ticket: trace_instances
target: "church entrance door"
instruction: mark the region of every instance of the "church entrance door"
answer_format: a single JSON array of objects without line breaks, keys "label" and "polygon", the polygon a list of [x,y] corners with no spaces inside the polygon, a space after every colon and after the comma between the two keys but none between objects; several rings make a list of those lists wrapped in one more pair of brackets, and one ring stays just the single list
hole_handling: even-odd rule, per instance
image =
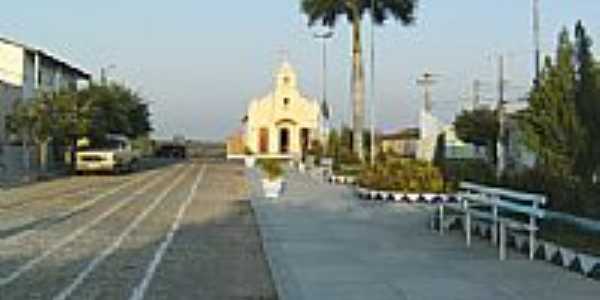
[{"label": "church entrance door", "polygon": [[307,128],[302,128],[301,131],[300,138],[300,142],[302,153],[302,159],[304,160],[309,149],[310,145],[310,130]]},{"label": "church entrance door", "polygon": [[281,154],[288,154],[290,149],[290,133],[288,128],[281,128],[280,131],[279,137],[280,145],[280,149],[279,149]]}]

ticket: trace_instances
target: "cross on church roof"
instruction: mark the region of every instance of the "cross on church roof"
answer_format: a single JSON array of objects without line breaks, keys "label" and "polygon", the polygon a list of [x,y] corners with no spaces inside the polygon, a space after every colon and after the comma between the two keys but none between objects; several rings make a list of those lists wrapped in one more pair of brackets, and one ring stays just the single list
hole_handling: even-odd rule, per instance
[{"label": "cross on church roof", "polygon": [[289,50],[285,48],[284,48],[279,51],[280,58],[282,63],[288,62],[289,60]]}]

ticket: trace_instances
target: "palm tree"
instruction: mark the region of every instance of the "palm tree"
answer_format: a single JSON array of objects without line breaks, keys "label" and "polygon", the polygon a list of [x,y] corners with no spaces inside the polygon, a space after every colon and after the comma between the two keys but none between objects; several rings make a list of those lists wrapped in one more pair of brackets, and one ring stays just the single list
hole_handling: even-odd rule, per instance
[{"label": "palm tree", "polygon": [[352,35],[353,39],[352,52],[352,65],[351,94],[353,98],[353,150],[359,156],[361,160],[364,160],[363,139],[364,117],[364,103],[365,83],[364,68],[362,58],[361,27],[362,16],[369,10],[375,24],[379,25],[383,25],[387,19],[392,18],[400,22],[405,26],[413,24],[415,20],[414,14],[416,9],[418,0],[302,0],[301,7],[303,13],[307,15],[310,27],[318,23],[324,26],[331,27],[335,26],[340,16],[346,16],[348,20],[352,25]]}]

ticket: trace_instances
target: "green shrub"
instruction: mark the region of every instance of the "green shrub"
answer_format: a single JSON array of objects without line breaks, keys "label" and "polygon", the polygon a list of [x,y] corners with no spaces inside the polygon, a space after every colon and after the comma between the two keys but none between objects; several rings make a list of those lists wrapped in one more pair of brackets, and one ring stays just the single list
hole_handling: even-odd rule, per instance
[{"label": "green shrub", "polygon": [[283,175],[283,169],[280,162],[276,160],[261,160],[259,163],[260,168],[262,169],[266,176],[268,180],[275,180],[279,178]]},{"label": "green shrub", "polygon": [[245,146],[244,149],[244,154],[247,155],[254,155],[254,152],[247,146]]},{"label": "green shrub", "polygon": [[587,183],[574,177],[559,177],[554,175],[550,172],[544,172],[544,170],[539,168],[518,172],[514,172],[505,174],[497,185],[503,187],[526,192],[543,194],[548,196],[550,209],[589,218],[600,218],[600,185]]},{"label": "green shrub", "polygon": [[372,167],[365,168],[361,173],[358,179],[359,186],[366,187],[379,190],[421,193],[431,192],[432,193],[439,193],[444,191],[444,182],[442,174],[439,169],[429,163],[415,160],[408,160],[397,160],[389,161],[384,164],[378,164]]},{"label": "green shrub", "polygon": [[351,165],[360,164],[361,162],[357,155],[347,148],[340,148],[339,151],[338,155],[338,159],[335,163],[340,164],[345,165],[343,164]]},{"label": "green shrub", "polygon": [[457,189],[460,182],[466,181],[489,185],[493,185],[497,184],[495,167],[484,160],[468,159],[462,160],[445,160],[443,163],[443,173],[448,189],[455,190]]}]

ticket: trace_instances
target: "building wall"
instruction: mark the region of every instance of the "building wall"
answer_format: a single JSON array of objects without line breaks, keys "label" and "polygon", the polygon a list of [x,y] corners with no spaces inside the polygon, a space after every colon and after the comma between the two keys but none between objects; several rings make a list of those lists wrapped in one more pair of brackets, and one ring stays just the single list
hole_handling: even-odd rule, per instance
[{"label": "building wall", "polygon": [[434,116],[429,112],[422,110],[420,114],[420,139],[417,154],[417,158],[421,160],[428,161],[432,161],[434,157],[435,153],[436,146],[439,134],[443,132],[443,127],[440,121]]},{"label": "building wall", "polygon": [[[63,88],[69,88],[76,89],[78,81],[87,79],[82,77],[81,72],[69,67],[62,62],[37,50],[33,50],[24,46],[6,41],[0,40],[0,163],[7,167],[9,172],[17,172],[25,166],[23,158],[24,154],[19,143],[14,143],[10,140],[6,127],[6,117],[12,113],[16,100],[27,101],[34,98],[39,91],[58,91]],[[35,169],[39,160],[36,147],[31,147],[29,154],[31,167]],[[52,162],[52,151],[49,151],[49,162]]]},{"label": "building wall", "polygon": [[36,83],[37,78],[35,53],[26,50],[26,54],[24,58],[24,77],[22,94],[22,98],[26,101],[35,97]]},{"label": "building wall", "polygon": [[23,86],[23,80],[24,60],[25,52],[23,48],[7,43],[3,41],[0,41],[0,82],[13,86]]},{"label": "building wall", "polygon": [[281,68],[276,76],[276,86],[273,92],[264,98],[252,101],[249,106],[248,113],[248,120],[246,130],[246,146],[253,152],[259,154],[261,149],[259,148],[261,129],[266,129],[268,132],[268,153],[262,154],[280,154],[280,133],[282,129],[288,129],[289,133],[289,154],[296,156],[302,154],[301,135],[302,129],[308,129],[310,134],[309,138],[309,142],[314,139],[320,139],[320,104],[316,101],[310,100],[302,96],[297,87],[297,78],[296,74],[289,64],[285,63]]}]

